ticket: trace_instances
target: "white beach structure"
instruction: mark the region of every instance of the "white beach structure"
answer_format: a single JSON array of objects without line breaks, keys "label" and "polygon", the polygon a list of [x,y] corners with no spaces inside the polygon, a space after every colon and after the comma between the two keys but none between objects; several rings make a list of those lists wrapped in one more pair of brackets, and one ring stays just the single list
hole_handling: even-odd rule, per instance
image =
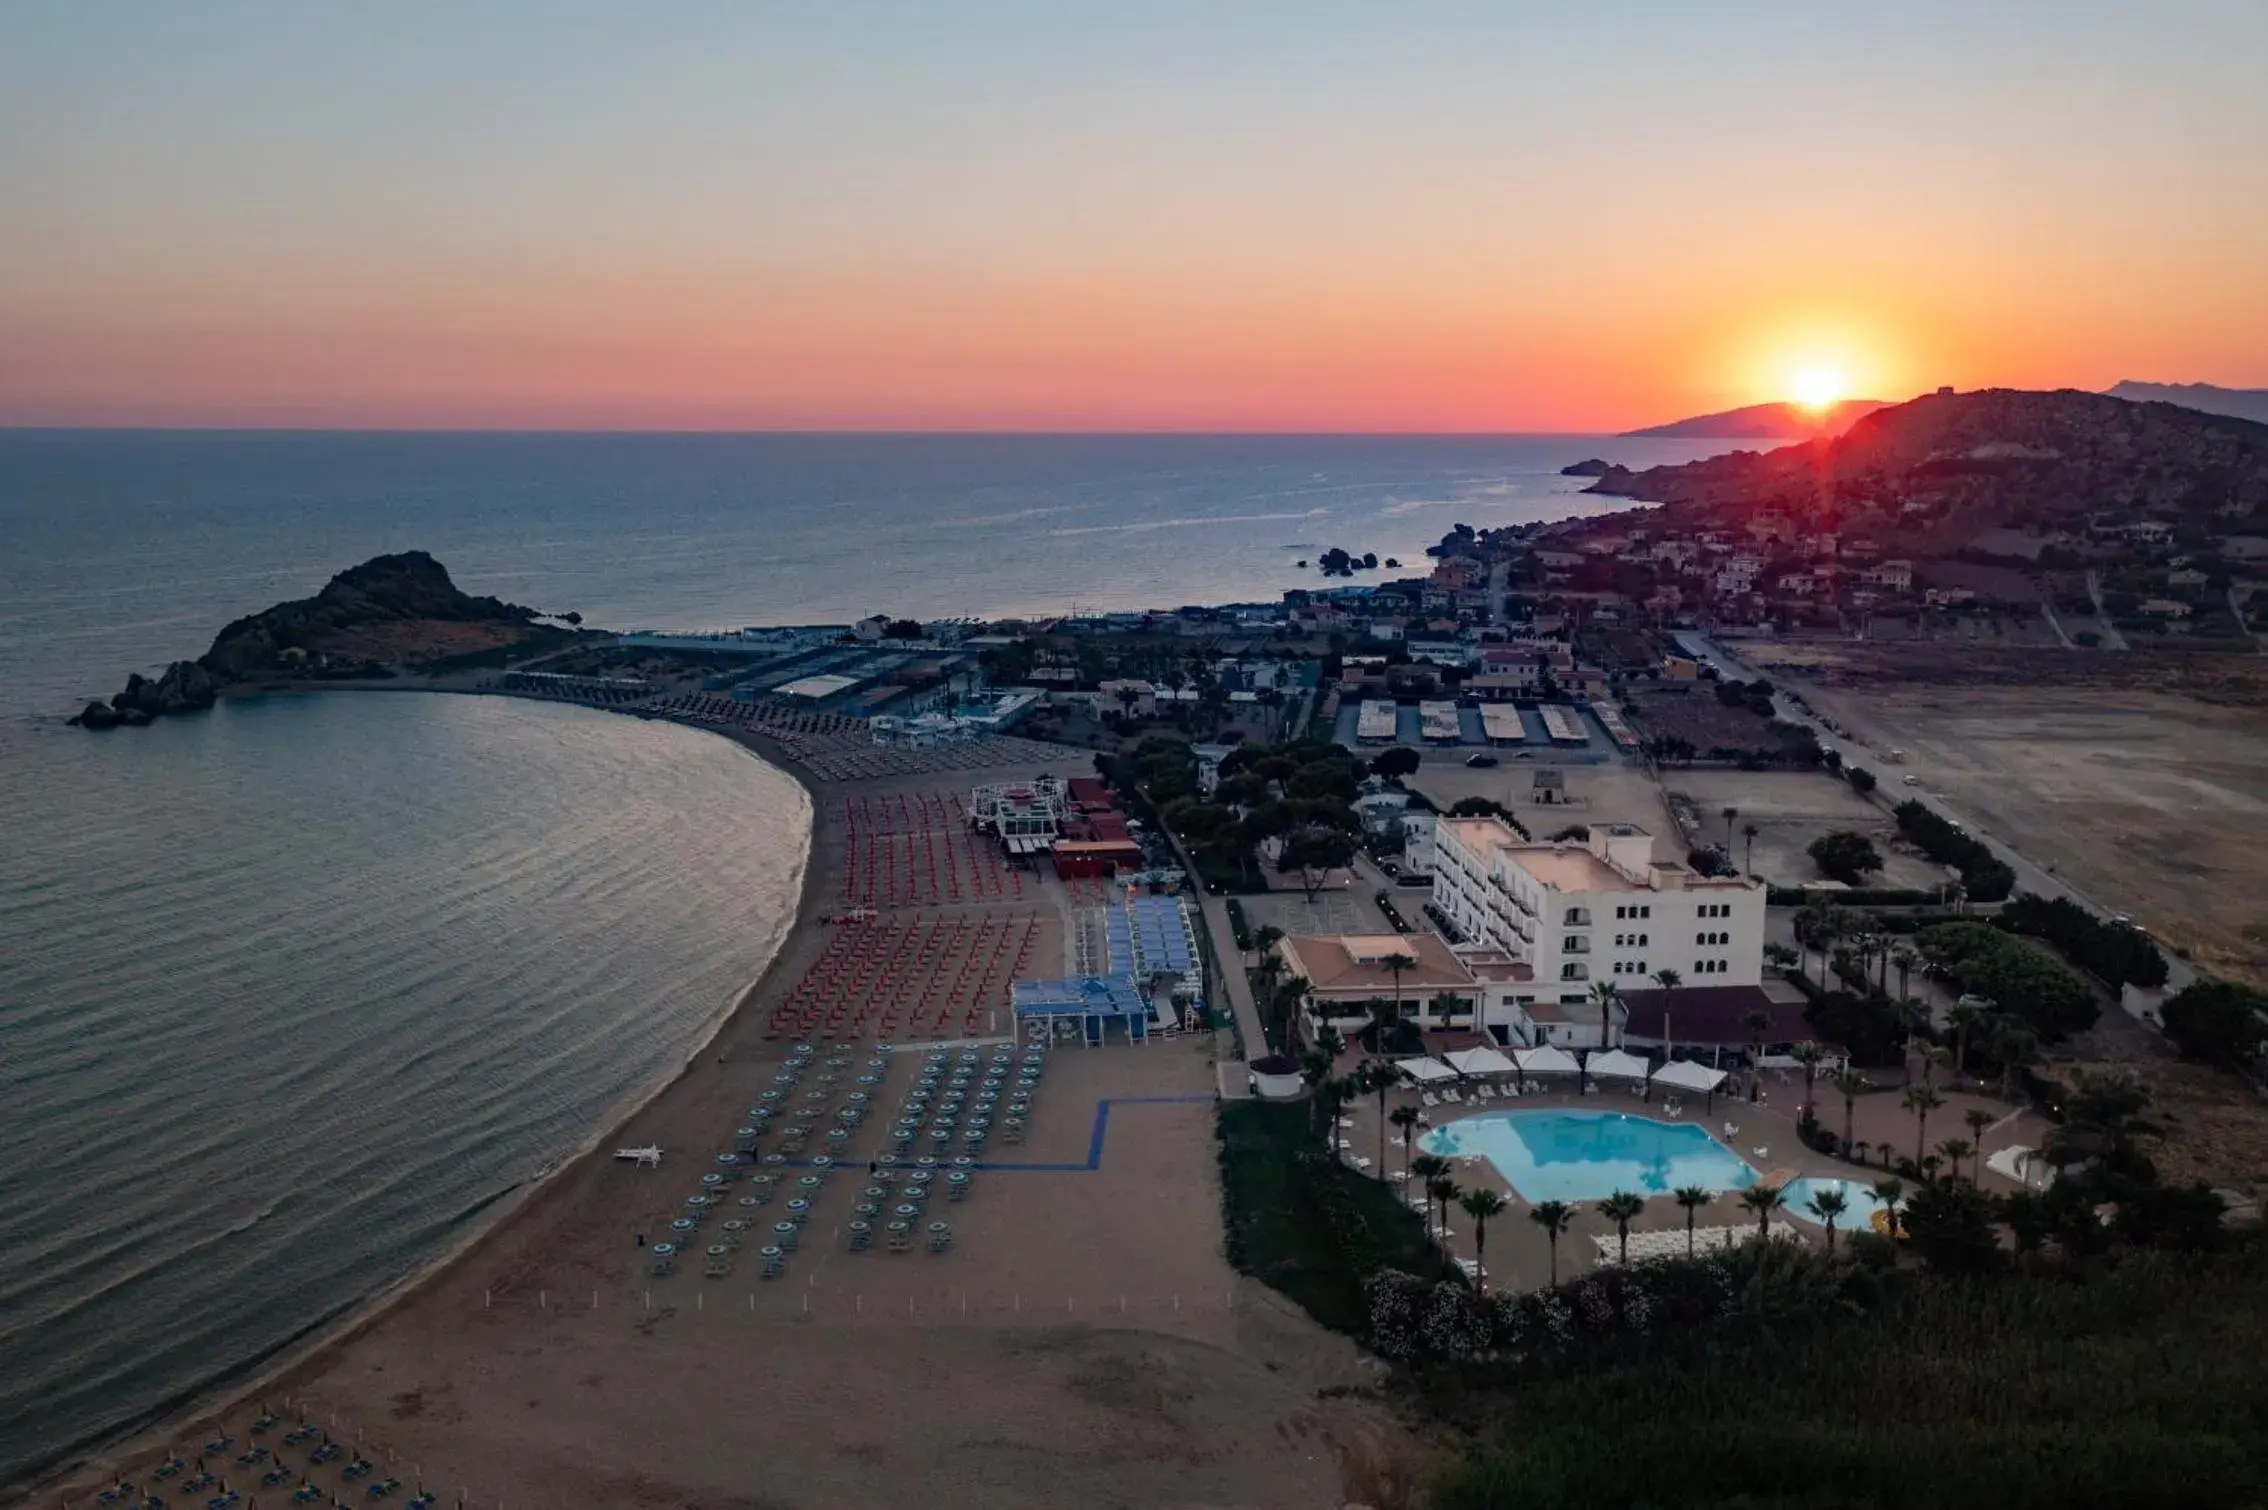
[{"label": "white beach structure", "polygon": [[1642,1081],[1648,1078],[1649,1068],[1646,1061],[1619,1049],[1594,1051],[1586,1056],[1584,1067],[1591,1078]]},{"label": "white beach structure", "polygon": [[1496,1049],[1488,1047],[1477,1047],[1452,1052],[1444,1056],[1445,1063],[1459,1075],[1470,1077],[1512,1074],[1517,1068],[1512,1059]]},{"label": "white beach structure", "polygon": [[1688,1091],[1705,1094],[1713,1092],[1727,1077],[1727,1072],[1691,1061],[1678,1060],[1665,1064],[1652,1073],[1651,1082],[1654,1086],[1667,1090]]},{"label": "white beach structure", "polygon": [[1580,1073],[1582,1066],[1572,1054],[1553,1046],[1516,1050],[1513,1056],[1523,1074],[1530,1075],[1559,1074],[1574,1075]]},{"label": "white beach structure", "polygon": [[1412,1082],[1423,1085],[1457,1079],[1457,1072],[1448,1065],[1429,1056],[1396,1061],[1395,1069]]}]

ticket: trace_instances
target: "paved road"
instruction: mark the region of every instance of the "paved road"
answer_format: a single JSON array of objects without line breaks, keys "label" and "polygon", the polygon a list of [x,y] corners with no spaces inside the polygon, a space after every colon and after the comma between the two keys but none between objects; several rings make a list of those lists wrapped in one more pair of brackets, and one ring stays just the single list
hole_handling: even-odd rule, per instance
[{"label": "paved road", "polygon": [[[2118,914],[2082,893],[2057,874],[2035,864],[1986,831],[1944,797],[1921,786],[1908,787],[1894,778],[1873,795],[1878,804],[1889,806],[1910,797],[1970,832],[2015,872],[2019,889],[2042,897],[2069,899],[2107,921]],[[1747,681],[1756,679],[1761,673],[1705,634],[1681,631],[1677,637],[1688,653],[1713,659],[1726,673]],[[1837,735],[1825,728],[1815,716],[1795,709],[1776,693],[1774,701],[1780,718],[1812,727],[1822,740],[1867,747],[1859,737],[1851,734]],[[2165,990],[2175,993],[2198,979],[2191,964],[2163,949],[2170,973]],[[1880,776],[1901,772],[1899,767],[1869,766]]]}]

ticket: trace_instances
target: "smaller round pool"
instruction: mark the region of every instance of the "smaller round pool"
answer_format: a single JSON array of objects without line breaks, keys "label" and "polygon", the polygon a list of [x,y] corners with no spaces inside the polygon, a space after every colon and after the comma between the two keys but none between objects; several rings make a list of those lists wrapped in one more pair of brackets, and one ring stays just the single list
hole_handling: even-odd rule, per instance
[{"label": "smaller round pool", "polygon": [[1840,1232],[1871,1231],[1873,1216],[1884,1208],[1884,1203],[1874,1194],[1870,1184],[1845,1179],[1804,1177],[1789,1181],[1784,1188],[1785,1212],[1810,1225],[1825,1226],[1824,1222],[1810,1210],[1810,1203],[1814,1195],[1827,1190],[1839,1191],[1845,1197],[1846,1209],[1836,1218],[1835,1227]]}]

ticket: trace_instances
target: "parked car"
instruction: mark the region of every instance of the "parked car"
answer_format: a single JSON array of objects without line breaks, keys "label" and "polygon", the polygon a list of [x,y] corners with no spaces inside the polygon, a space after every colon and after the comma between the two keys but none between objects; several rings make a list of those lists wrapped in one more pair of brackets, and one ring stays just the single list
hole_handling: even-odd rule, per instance
[{"label": "parked car", "polygon": [[1472,768],[1489,768],[1497,766],[1499,762],[1498,757],[1491,754],[1481,753],[1475,753],[1466,759],[1465,764]]}]

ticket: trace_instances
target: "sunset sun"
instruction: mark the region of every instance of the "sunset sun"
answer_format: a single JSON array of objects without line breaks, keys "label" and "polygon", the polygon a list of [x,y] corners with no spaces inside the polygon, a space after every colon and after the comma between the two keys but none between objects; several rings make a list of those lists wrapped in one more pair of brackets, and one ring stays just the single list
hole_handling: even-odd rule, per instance
[{"label": "sunset sun", "polygon": [[1790,395],[1795,403],[1815,411],[1823,411],[1845,395],[1845,385],[1842,373],[1832,368],[1814,367],[1798,371],[1791,382]]}]

